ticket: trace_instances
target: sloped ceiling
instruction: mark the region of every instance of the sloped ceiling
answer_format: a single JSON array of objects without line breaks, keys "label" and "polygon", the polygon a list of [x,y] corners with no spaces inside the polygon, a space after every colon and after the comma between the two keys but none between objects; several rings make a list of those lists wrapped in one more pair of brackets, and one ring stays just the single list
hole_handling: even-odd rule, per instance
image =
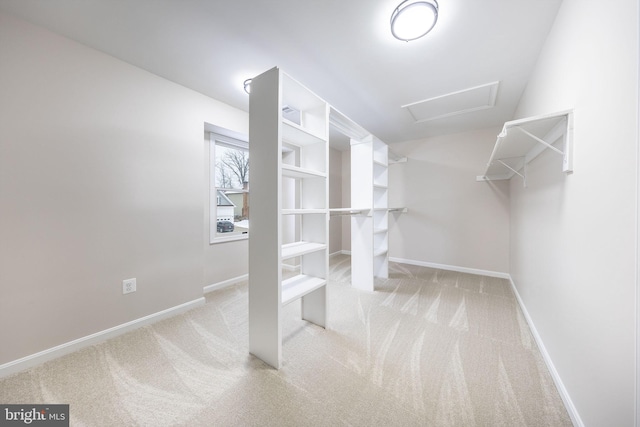
[{"label": "sloped ceiling", "polygon": [[[423,38],[412,42],[403,42],[392,38],[389,28],[390,15],[401,0],[152,0],[0,0],[0,10],[38,24],[170,80],[244,110],[248,110],[248,97],[241,86],[243,81],[275,66],[279,66],[353,120],[386,142],[390,143],[499,125],[510,120],[562,0],[441,0],[439,21],[433,31]],[[419,122],[403,106],[484,85],[499,81],[494,107]]]}]

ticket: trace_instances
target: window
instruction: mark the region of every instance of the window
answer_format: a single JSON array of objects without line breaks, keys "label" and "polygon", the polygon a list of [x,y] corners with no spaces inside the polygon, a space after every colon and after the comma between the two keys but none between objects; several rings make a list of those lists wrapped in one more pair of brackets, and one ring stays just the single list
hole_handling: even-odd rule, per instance
[{"label": "window", "polygon": [[247,238],[249,226],[249,154],[247,138],[240,134],[219,128],[215,128],[217,132],[209,132],[210,145],[209,149],[210,157],[209,167],[210,185],[210,243],[216,243]]}]

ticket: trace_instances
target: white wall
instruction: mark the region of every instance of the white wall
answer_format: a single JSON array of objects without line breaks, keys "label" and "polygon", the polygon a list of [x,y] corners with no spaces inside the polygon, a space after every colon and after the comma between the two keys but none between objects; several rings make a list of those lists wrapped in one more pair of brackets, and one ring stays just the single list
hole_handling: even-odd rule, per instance
[{"label": "white wall", "polygon": [[585,426],[634,426],[636,283],[636,189],[638,128],[638,1],[630,0],[603,3],[590,0],[564,0],[517,111],[518,118],[573,108],[575,112],[574,132],[575,150],[573,175],[563,176],[559,156],[549,152],[529,165],[526,189],[515,179],[511,185],[511,272],[514,282],[564,386]]},{"label": "white wall", "polygon": [[[56,346],[202,297],[204,250],[205,231],[203,216],[206,203],[203,133],[204,121],[247,133],[247,114],[79,44],[0,13],[0,189],[0,326],[0,365]],[[235,262],[234,253],[219,250],[215,256],[206,255],[207,263],[225,266]],[[137,277],[137,293],[122,295],[122,279]]]},{"label": "white wall", "polygon": [[408,157],[408,162],[389,165],[389,207],[401,206],[409,208],[407,214],[390,214],[390,258],[426,264],[437,264],[449,267],[505,274],[508,270],[509,222],[509,191],[507,182],[476,182],[476,176],[483,173],[500,128],[492,128],[478,131],[436,137],[391,145],[390,149],[399,155]]}]

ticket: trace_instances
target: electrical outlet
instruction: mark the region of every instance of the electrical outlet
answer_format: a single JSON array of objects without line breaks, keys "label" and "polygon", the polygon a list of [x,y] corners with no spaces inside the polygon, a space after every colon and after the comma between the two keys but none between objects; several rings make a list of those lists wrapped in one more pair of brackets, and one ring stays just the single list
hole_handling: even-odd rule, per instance
[{"label": "electrical outlet", "polygon": [[136,291],[136,278],[132,278],[130,279],[123,280],[122,284],[122,288],[123,294],[126,294],[131,293]]}]

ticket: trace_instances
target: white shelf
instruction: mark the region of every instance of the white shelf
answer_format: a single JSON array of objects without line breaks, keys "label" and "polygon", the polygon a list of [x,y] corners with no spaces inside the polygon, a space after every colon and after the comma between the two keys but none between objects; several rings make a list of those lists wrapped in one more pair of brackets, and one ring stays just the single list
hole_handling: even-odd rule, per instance
[{"label": "white shelf", "polygon": [[[506,122],[498,137],[484,174],[477,177],[477,181],[508,180],[517,174],[526,180],[526,165],[547,149],[551,150],[563,156],[563,171],[570,174],[573,170],[572,155],[573,111],[564,111],[558,113],[538,116]],[[555,144],[561,139],[563,140],[563,144]],[[554,145],[561,145],[560,149]]]},{"label": "white shelf", "polygon": [[386,256],[384,255],[386,255],[388,251],[386,248],[381,248],[383,249],[378,249],[374,251],[374,257]]},{"label": "white shelf", "polygon": [[281,212],[284,215],[298,215],[319,214],[325,214],[326,216],[327,210],[325,209],[282,209]]},{"label": "white shelf", "polygon": [[301,242],[296,242],[282,245],[281,256],[283,260],[299,256],[318,251],[325,250],[328,246],[325,244],[318,243],[299,241]]},{"label": "white shelf", "polygon": [[388,229],[386,228],[374,228],[373,232],[374,234],[378,234],[387,233],[388,231]]},{"label": "white shelf", "polygon": [[326,143],[326,139],[324,137],[314,134],[297,124],[288,120],[284,119],[282,129],[282,141],[298,146],[306,146],[321,143]]},{"label": "white shelf", "polygon": [[326,178],[326,173],[314,170],[301,168],[293,165],[283,164],[282,167],[282,172],[283,176],[287,177],[300,179],[313,178]]},{"label": "white shelf", "polygon": [[389,165],[394,164],[402,163],[406,163],[407,161],[407,157],[400,157],[392,158],[390,157],[389,161]]},{"label": "white shelf", "polygon": [[285,305],[302,297],[318,289],[326,284],[326,279],[324,279],[307,275],[298,275],[282,281],[282,291],[281,296],[282,304]]}]

